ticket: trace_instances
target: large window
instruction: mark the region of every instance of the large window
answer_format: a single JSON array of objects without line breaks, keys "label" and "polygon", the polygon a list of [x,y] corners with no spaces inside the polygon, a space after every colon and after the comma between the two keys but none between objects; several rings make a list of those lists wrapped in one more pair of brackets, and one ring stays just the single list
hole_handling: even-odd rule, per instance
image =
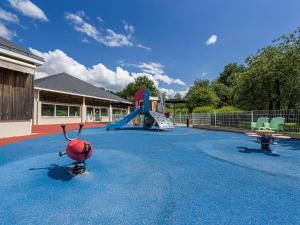
[{"label": "large window", "polygon": [[56,116],[68,116],[68,106],[60,105],[56,105]]},{"label": "large window", "polygon": [[119,109],[113,109],[112,112],[114,114],[121,114],[121,110]]},{"label": "large window", "polygon": [[55,105],[43,104],[42,103],[42,108],[41,115],[44,116],[54,116],[55,109]]},{"label": "large window", "polygon": [[42,106],[41,115],[46,117],[50,116],[65,117],[79,117],[81,113],[80,112],[80,106],[73,106],[49,104],[42,104]]},{"label": "large window", "polygon": [[108,109],[106,108],[101,108],[101,116],[108,116]]},{"label": "large window", "polygon": [[86,110],[86,114],[88,115],[92,115],[93,113],[93,108],[91,107],[87,107]]},{"label": "large window", "polygon": [[69,106],[69,116],[77,117],[80,116],[80,107],[76,106]]},{"label": "large window", "polygon": [[115,108],[114,110],[113,108],[113,114],[120,114],[124,115],[127,114],[127,110],[125,109],[119,109]]}]

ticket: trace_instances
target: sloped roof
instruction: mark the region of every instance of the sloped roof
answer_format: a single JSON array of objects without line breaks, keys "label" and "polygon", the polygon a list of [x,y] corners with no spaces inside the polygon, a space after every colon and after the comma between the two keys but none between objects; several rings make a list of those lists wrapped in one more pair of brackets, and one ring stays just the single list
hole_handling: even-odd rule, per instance
[{"label": "sloped roof", "polygon": [[0,48],[4,49],[20,54],[40,61],[44,61],[43,58],[42,58],[31,53],[29,51],[18,46],[12,42],[2,37],[0,37]]},{"label": "sloped roof", "polygon": [[133,103],[116,95],[95,86],[66,73],[60,73],[58,74],[49,76],[44,78],[38,79],[34,81],[34,88],[60,92],[72,94],[89,97],[107,100],[129,104]]}]

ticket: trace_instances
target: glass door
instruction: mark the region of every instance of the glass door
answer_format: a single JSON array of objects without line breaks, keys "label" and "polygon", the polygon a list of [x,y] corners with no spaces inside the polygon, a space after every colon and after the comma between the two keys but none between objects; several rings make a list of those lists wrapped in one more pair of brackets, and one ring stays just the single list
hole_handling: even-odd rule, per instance
[{"label": "glass door", "polygon": [[94,113],[95,121],[100,121],[100,108],[94,108]]}]

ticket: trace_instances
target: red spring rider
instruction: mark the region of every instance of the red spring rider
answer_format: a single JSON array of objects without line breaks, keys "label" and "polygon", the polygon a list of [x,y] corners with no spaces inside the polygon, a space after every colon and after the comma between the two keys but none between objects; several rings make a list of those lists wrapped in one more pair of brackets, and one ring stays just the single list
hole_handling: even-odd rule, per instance
[{"label": "red spring rider", "polygon": [[81,133],[82,127],[83,129],[83,124],[81,124],[80,123],[78,132],[77,137],[73,138],[74,139],[69,138],[66,132],[66,125],[61,125],[63,132],[64,136],[69,142],[66,148],[66,152],[59,152],[60,157],[66,154],[68,154],[66,155],[77,162],[73,163],[76,165],[70,170],[71,175],[76,175],[84,173],[86,170],[85,160],[92,156],[92,147],[90,143],[83,140],[78,139]]}]

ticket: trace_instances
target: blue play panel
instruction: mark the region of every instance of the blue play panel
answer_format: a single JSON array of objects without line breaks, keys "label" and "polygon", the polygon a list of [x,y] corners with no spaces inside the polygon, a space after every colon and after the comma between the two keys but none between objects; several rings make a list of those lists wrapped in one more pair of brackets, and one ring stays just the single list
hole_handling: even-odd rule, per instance
[{"label": "blue play panel", "polygon": [[62,134],[28,140],[0,148],[0,224],[44,224],[105,224],[163,224],[177,225],[194,224],[300,224],[300,141],[282,141],[272,148],[281,156],[273,156],[262,153],[258,150],[259,145],[250,138],[241,134],[178,128],[170,132],[163,132],[125,129],[107,132],[103,127],[93,129],[84,129],[81,138],[92,143],[94,148],[93,156],[87,160],[87,170],[85,174],[74,177],[69,174],[68,167],[72,161],[66,157],[58,158],[58,152],[64,150],[66,142]]}]

